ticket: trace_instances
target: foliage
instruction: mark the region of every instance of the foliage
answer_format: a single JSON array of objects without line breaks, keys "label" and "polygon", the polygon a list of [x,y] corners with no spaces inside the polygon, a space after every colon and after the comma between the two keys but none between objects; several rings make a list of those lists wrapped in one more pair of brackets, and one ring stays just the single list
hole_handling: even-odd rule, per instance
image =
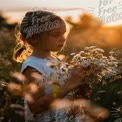
[{"label": "foliage", "polygon": [[12,24],[8,24],[6,18],[5,18],[2,16],[0,16],[0,22],[1,26],[0,27],[0,121],[6,122],[11,120],[11,122],[15,122],[19,120],[19,119],[22,120],[21,116],[15,113],[14,109],[11,108],[11,105],[14,104],[18,104],[23,105],[23,99],[21,97],[17,96],[13,96],[8,90],[6,86],[9,82],[18,82],[17,80],[12,77],[11,78],[11,73],[20,70],[20,64],[18,64],[12,59],[13,55],[13,50],[15,46],[15,41],[14,30],[16,23]]}]

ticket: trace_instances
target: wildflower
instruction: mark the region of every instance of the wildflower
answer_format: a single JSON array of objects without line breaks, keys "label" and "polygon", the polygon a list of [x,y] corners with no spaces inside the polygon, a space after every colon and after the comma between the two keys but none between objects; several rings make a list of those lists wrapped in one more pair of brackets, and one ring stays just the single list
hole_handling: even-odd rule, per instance
[{"label": "wildflower", "polygon": [[[103,49],[97,48],[95,47],[97,46],[90,46],[92,47],[87,47],[82,51],[81,51],[78,53],[77,54],[73,53],[73,57],[71,61],[72,63],[73,61],[72,67],[71,65],[66,64],[68,65],[64,65],[62,66],[66,68],[62,68],[63,71],[62,72],[64,75],[65,78],[66,73],[70,73],[69,70],[70,65],[71,67],[71,69],[76,65],[81,65],[85,68],[89,67],[93,69],[96,72],[93,74],[93,78],[87,79],[90,81],[97,81],[101,82],[103,77],[108,78],[117,74],[116,69],[116,68],[118,65],[117,59],[112,56],[107,57],[103,55],[104,51]],[[65,73],[63,73],[64,71]],[[105,84],[104,82],[103,84]]]}]

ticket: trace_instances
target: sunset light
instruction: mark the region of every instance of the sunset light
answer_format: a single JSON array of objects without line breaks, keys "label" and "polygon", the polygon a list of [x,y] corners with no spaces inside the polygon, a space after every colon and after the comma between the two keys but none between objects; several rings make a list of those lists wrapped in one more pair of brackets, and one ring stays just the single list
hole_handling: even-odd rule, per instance
[{"label": "sunset light", "polygon": [[122,122],[122,0],[0,0],[0,122]]}]

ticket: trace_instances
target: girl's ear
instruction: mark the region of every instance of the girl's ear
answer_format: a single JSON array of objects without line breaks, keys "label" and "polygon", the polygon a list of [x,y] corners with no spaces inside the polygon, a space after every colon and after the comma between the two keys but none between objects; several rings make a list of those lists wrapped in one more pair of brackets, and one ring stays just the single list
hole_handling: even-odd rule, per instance
[{"label": "girl's ear", "polygon": [[31,38],[27,39],[27,42],[32,46],[34,46],[38,44],[39,38],[39,37],[35,35],[34,34]]}]

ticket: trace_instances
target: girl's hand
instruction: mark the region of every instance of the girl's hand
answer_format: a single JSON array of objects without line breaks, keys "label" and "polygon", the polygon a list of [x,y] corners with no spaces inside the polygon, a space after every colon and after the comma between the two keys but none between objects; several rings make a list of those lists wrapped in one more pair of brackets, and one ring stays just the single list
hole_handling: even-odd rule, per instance
[{"label": "girl's hand", "polygon": [[70,83],[73,87],[74,85],[74,88],[84,83],[86,75],[86,70],[80,65],[78,65],[74,67],[71,72],[71,76],[69,80],[70,80]]}]

